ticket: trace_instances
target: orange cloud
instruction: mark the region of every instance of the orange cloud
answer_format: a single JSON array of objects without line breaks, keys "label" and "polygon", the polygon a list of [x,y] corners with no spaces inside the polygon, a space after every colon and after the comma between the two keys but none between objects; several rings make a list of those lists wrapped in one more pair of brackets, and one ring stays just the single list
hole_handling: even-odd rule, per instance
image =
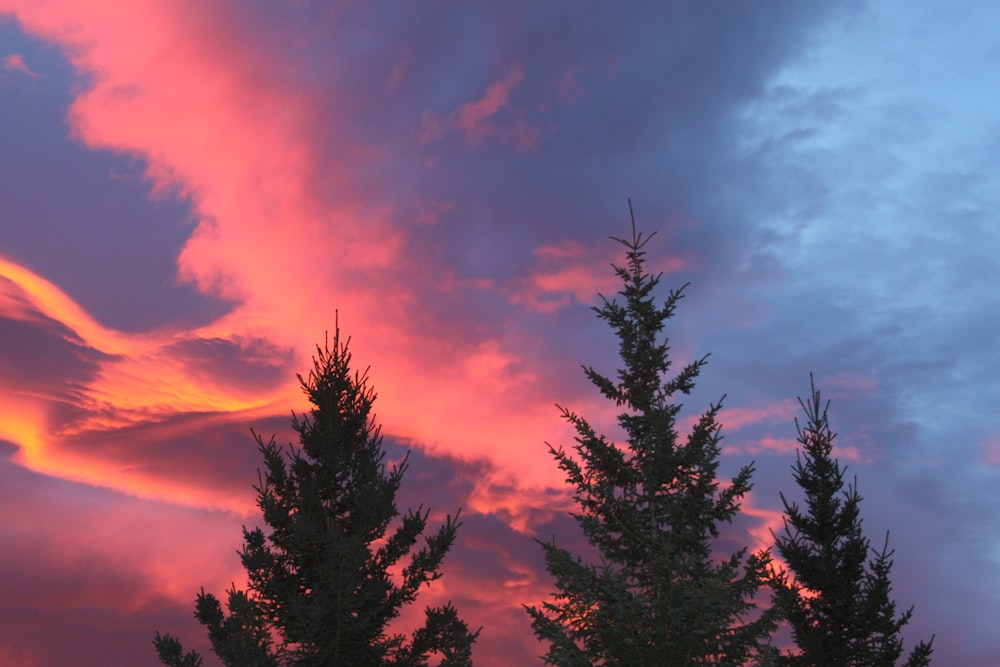
[{"label": "orange cloud", "polygon": [[[190,357],[190,345],[208,344],[218,348],[220,341],[208,335],[215,329],[128,334],[109,329],[98,323],[60,289],[26,268],[0,257],[0,318],[31,323],[42,329],[51,329],[71,347],[93,351],[97,371],[68,397],[54,391],[43,392],[12,377],[6,378],[0,438],[19,445],[18,460],[33,470],[106,487],[122,489],[141,496],[169,498],[186,503],[246,508],[246,498],[216,498],[206,489],[179,478],[164,477],[153,470],[135,470],[133,462],[142,458],[140,443],[132,441],[130,454],[122,458],[103,459],[99,449],[87,452],[69,444],[94,438],[99,432],[109,438],[137,425],[160,424],[181,413],[219,414],[223,420],[250,420],[274,413],[276,404],[286,404],[296,397],[294,377],[286,367],[289,357],[267,358],[257,364],[273,361],[280,368],[281,382],[263,386],[255,382],[246,387],[234,380],[228,383],[218,367],[211,373],[208,360]],[[236,349],[250,343],[233,336],[225,342]],[[53,413],[73,408],[73,416],[55,419]],[[276,351],[265,347],[265,355],[274,355]],[[75,404],[65,405],[71,396]]]},{"label": "orange cloud", "polygon": [[25,267],[0,256],[0,315],[6,318],[30,322],[40,322],[42,318],[50,318],[63,324],[82,339],[98,347],[119,347],[126,338],[104,328],[58,287]]},{"label": "orange cloud", "polygon": [[45,403],[36,397],[20,395],[7,386],[3,403],[3,417],[0,421],[0,439],[17,444],[20,448],[20,457],[24,460],[30,460],[39,456],[48,428],[48,421],[45,409]]}]

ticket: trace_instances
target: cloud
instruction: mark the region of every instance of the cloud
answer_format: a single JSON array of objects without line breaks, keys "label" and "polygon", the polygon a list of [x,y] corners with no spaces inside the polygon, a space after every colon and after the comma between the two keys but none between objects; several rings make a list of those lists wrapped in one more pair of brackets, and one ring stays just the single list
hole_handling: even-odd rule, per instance
[{"label": "cloud", "polygon": [[34,609],[54,611],[71,607],[116,606],[132,610],[164,597],[186,602],[192,595],[189,571],[201,570],[213,587],[227,584],[238,571],[238,562],[232,556],[233,516],[216,512],[201,512],[195,523],[186,509],[157,503],[138,504],[122,502],[120,494],[66,481],[49,479],[19,468],[6,456],[0,460],[0,477],[3,481],[2,499],[6,507],[15,504],[20,510],[5,516],[1,551],[5,572],[20,572],[20,576],[7,578],[6,591],[12,600],[30,600]]},{"label": "cloud", "polygon": [[608,251],[610,244],[606,244],[602,247],[588,250],[576,241],[566,241],[536,248],[534,252],[537,258],[536,268],[532,269],[528,277],[522,280],[510,290],[509,298],[512,303],[543,313],[552,313],[571,304],[590,304],[598,293],[614,294],[619,287],[617,278],[608,270],[610,259]]},{"label": "cloud", "polygon": [[9,646],[4,644],[0,644],[0,663],[4,664],[19,665],[26,667],[35,667],[42,664],[35,651],[19,646]]},{"label": "cloud", "polygon": [[[16,522],[16,540],[45,552],[39,568],[62,571],[31,612],[94,631],[115,624],[147,642],[153,618],[190,619],[190,598],[199,584],[218,593],[240,575],[231,566],[258,458],[247,428],[288,441],[288,411],[305,407],[293,373],[306,371],[312,346],[339,321],[360,371],[370,365],[376,412],[394,449],[413,447],[413,466],[403,485],[416,501],[428,497],[436,514],[464,506],[465,525],[433,600],[452,598],[486,627],[480,646],[483,664],[533,660],[540,652],[518,603],[536,601],[550,588],[533,535],[551,535],[579,547],[561,474],[544,445],[572,446],[573,435],[553,404],[567,404],[603,430],[614,430],[615,412],[584,383],[578,364],[614,365],[614,342],[589,310],[598,291],[612,297],[618,286],[608,263],[621,260],[621,248],[606,238],[628,232],[626,197],[633,196],[641,229],[663,231],[651,248],[650,267],[682,282],[696,272],[706,289],[731,281],[754,244],[754,198],[742,189],[758,163],[739,159],[734,116],[801,45],[820,10],[793,4],[720,13],[705,5],[652,4],[640,10],[596,5],[583,12],[572,2],[529,14],[504,4],[443,9],[413,4],[390,11],[376,5],[165,2],[86,7],[74,2],[0,2],[24,31],[62,49],[78,77],[67,84],[71,138],[94,153],[117,156],[142,173],[142,196],[178,205],[179,224],[155,256],[176,261],[167,277],[136,259],[130,266],[139,286],[177,280],[211,304],[193,323],[170,306],[159,317],[110,322],[53,264],[83,261],[50,258],[41,242],[34,262],[14,254],[0,263],[0,336],[33,353],[32,337],[46,350],[8,362],[0,437],[17,446],[14,463],[66,480],[31,481],[64,501],[29,496],[39,509]],[[777,435],[762,433],[787,415],[788,404],[766,400],[772,391],[725,412],[724,424],[761,446],[781,444]],[[149,222],[141,207],[114,226],[96,263],[133,252],[125,233]],[[23,225],[48,224],[53,234],[85,226],[70,210],[47,209]],[[774,514],[754,506],[739,529],[760,542]],[[131,308],[117,297],[121,276],[101,272],[106,314]],[[16,553],[7,565],[30,583],[42,573]],[[89,626],[78,600],[111,609]],[[162,292],[137,292],[134,303],[157,310]],[[75,586],[66,606],[53,609],[56,585]],[[39,517],[50,513],[65,536],[43,532]],[[676,336],[678,356],[689,357],[684,329]],[[753,380],[770,389],[780,380],[756,372]],[[48,653],[43,664],[64,664],[73,659]],[[102,543],[86,541],[92,526]],[[751,276],[750,287],[771,279]]]},{"label": "cloud", "polygon": [[463,130],[470,139],[493,132],[485,123],[499,111],[508,105],[511,92],[523,81],[524,75],[523,67],[515,64],[504,77],[489,86],[482,98],[473,102],[466,103],[457,112],[459,128]]},{"label": "cloud", "polygon": [[[3,4],[24,31],[61,47],[78,75],[68,115],[72,136],[90,149],[129,156],[139,165],[154,196],[184,201],[193,226],[176,259],[176,276],[204,294],[229,304],[225,313],[195,327],[171,320],[134,333],[104,324],[61,287],[13,260],[2,263],[3,275],[20,291],[5,313],[12,318],[52,319],[90,358],[77,413],[52,418],[50,402],[33,396],[17,441],[34,467],[147,495],[152,488],[191,503],[193,491],[151,464],[181,426],[263,421],[301,404],[291,371],[307,367],[311,347],[339,316],[360,365],[369,365],[386,433],[434,453],[496,466],[498,482],[540,491],[560,482],[557,471],[534,462],[545,441],[570,440],[552,405],[559,400],[591,415],[606,412],[581,385],[578,363],[611,356],[612,350],[585,306],[595,292],[615,289],[608,262],[619,248],[605,239],[623,217],[625,193],[635,187],[642,224],[661,228],[670,247],[662,270],[678,273],[725,264],[728,250],[745,238],[746,220],[703,194],[727,191],[716,167],[728,156],[729,109],[757,93],[763,81],[801,41],[801,28],[817,18],[803,10],[777,12],[767,31],[746,31],[741,10],[721,16],[704,8],[655,7],[641,24],[608,8],[583,17],[567,11],[531,15],[521,29],[550,36],[542,55],[533,40],[511,40],[505,50],[475,36],[479,27],[516,25],[517,12],[500,6],[451,14],[413,9],[391,18],[377,8],[257,7],[233,12],[233,5],[165,2],[97,8],[57,2]],[[441,141],[419,142],[422,118],[440,121]],[[138,436],[151,447],[114,447],[119,438]],[[468,63],[453,79],[440,78],[441,66]],[[65,444],[70,435],[92,445],[91,455]],[[585,104],[577,85],[588,74]]]},{"label": "cloud", "polygon": [[796,401],[788,399],[768,405],[753,407],[725,408],[721,410],[718,418],[728,432],[737,432],[749,425],[763,423],[788,425],[799,411],[800,407]]},{"label": "cloud", "polygon": [[[102,325],[59,288],[11,261],[3,265],[5,274],[30,296],[33,311],[60,322],[105,359],[84,390],[84,413],[57,425],[42,422],[35,427],[45,442],[28,458],[37,469],[107,484],[141,495],[172,494],[185,503],[196,502],[195,485],[179,482],[169,467],[152,465],[189,425],[245,424],[300,405],[291,370],[305,368],[308,352],[338,313],[360,365],[369,365],[386,434],[434,453],[495,466],[497,481],[483,488],[543,490],[561,482],[557,469],[535,463],[545,441],[572,441],[552,406],[558,400],[614,423],[572,371],[598,348],[599,333],[579,335],[588,299],[616,288],[608,262],[619,250],[607,237],[607,200],[593,207],[594,175],[569,169],[582,148],[557,133],[568,122],[594,154],[607,154],[609,133],[619,143],[613,154],[629,158],[661,128],[660,112],[685,120],[696,106],[699,119],[688,131],[712,138],[725,108],[765,73],[779,52],[738,62],[744,69],[710,89],[692,83],[721,67],[710,44],[691,40],[681,55],[660,54],[670,65],[661,70],[614,36],[630,30],[628,22],[609,20],[601,39],[573,42],[565,35],[552,44],[554,56],[528,68],[527,52],[505,53],[491,70],[497,78],[468,77],[457,92],[442,85],[418,93],[407,77],[421,77],[435,63],[412,48],[406,62],[391,57],[383,73],[396,84],[370,92],[372,101],[395,95],[411,95],[379,110],[318,84],[302,52],[328,54],[330,22],[284,7],[283,18],[304,23],[293,49],[265,49],[273,23],[250,11],[234,16],[222,5],[159,3],[93,10],[55,1],[37,10],[25,5],[16,12],[23,29],[60,45],[85,81],[68,109],[72,133],[89,147],[137,156],[155,193],[184,198],[196,225],[177,257],[177,275],[205,293],[232,303],[230,311],[201,327],[179,331],[168,326],[131,335]],[[619,75],[594,78],[588,91],[594,105],[552,105],[531,110],[520,100],[575,68],[585,70],[595,62],[617,62]],[[442,122],[472,142],[495,138],[487,167],[466,161],[476,157],[444,140],[423,146],[406,138],[434,108],[443,108]],[[677,203],[650,209],[650,225],[698,220],[683,209],[695,201],[675,186]],[[503,143],[537,147],[520,128],[553,127],[550,154],[519,157]],[[693,251],[676,236],[660,270],[677,273],[694,268]],[[552,192],[535,192],[531,181],[565,169]],[[433,208],[435,224],[414,226],[407,213],[426,219],[427,202],[448,202]],[[59,445],[52,429],[90,444],[90,449]],[[660,84],[673,75],[689,89],[681,99]],[[760,41],[747,35],[748,42],[719,40],[737,55]],[[382,140],[366,123],[370,116],[395,129]],[[336,60],[328,79],[343,83],[354,79]],[[130,450],[113,444],[125,436],[146,444]],[[695,30],[713,31],[700,12],[694,13]],[[700,63],[707,71],[678,73],[685,62]],[[585,221],[566,241],[567,220]],[[564,202],[567,187],[583,192],[578,201]],[[576,38],[592,29],[574,23],[567,27]],[[222,502],[218,493],[204,489],[204,503]],[[537,319],[512,324],[525,310]],[[513,186],[503,174],[524,171]],[[594,47],[581,57],[578,43]],[[421,168],[429,158],[442,167]]]},{"label": "cloud", "polygon": [[511,93],[524,79],[523,67],[519,64],[514,64],[506,75],[489,86],[482,98],[465,104],[456,111],[458,128],[465,134],[466,140],[473,144],[477,144],[488,138],[499,134],[502,141],[510,141],[520,150],[524,151],[536,148],[541,139],[539,131],[531,127],[522,119],[516,119],[511,127],[501,130],[497,124],[491,120],[503,109],[509,106]]},{"label": "cloud", "polygon": [[3,70],[10,72],[18,72],[33,78],[39,78],[41,75],[30,69],[25,62],[22,55],[14,53],[6,56],[0,59],[0,64]]},{"label": "cloud", "polygon": [[[169,497],[186,503],[218,505],[233,502],[233,507],[246,508],[244,493],[234,494],[229,484],[219,485],[217,480],[191,480],[174,474],[171,465],[150,465],[148,458],[157,448],[166,461],[191,463],[190,457],[179,458],[177,448],[156,445],[180,437],[203,443],[216,427],[229,431],[273,414],[275,403],[293,402],[295,380],[288,364],[290,354],[256,339],[222,339],[209,332],[183,331],[131,334],[104,328],[56,286],[18,265],[0,258],[0,332],[10,353],[2,358],[4,388],[10,398],[4,401],[0,437],[19,446],[18,460],[32,469],[146,496]],[[198,471],[218,469],[212,465],[198,467]]]},{"label": "cloud", "polygon": [[981,446],[983,453],[980,460],[985,465],[996,465],[1000,464],[1000,438],[995,439],[984,443]]},{"label": "cloud", "polygon": [[543,132],[529,118],[524,108],[511,103],[511,96],[525,78],[524,67],[516,63],[511,65],[506,74],[489,85],[481,97],[463,104],[458,108],[443,116],[426,111],[421,118],[420,142],[424,144],[440,140],[449,132],[457,131],[462,133],[468,145],[474,148],[482,146],[487,140],[494,140],[502,144],[510,144],[519,152],[535,151],[543,139]]},{"label": "cloud", "polygon": [[[573,239],[536,247],[533,252],[537,259],[526,277],[517,280],[505,290],[511,303],[540,313],[551,314],[570,305],[591,305],[599,301],[599,294],[612,299],[621,288],[621,280],[611,268],[625,264],[621,245],[605,241],[588,248]],[[653,258],[646,268],[649,272],[665,274],[667,281],[674,274],[693,268],[695,263],[690,257],[667,254]]]}]

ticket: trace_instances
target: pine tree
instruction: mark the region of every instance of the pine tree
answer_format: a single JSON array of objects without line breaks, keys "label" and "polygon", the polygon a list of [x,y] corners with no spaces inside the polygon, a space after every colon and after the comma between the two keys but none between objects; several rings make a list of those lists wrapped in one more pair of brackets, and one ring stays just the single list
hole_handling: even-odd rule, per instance
[{"label": "pine tree", "polygon": [[659,339],[684,290],[671,291],[662,306],[657,306],[654,292],[662,276],[648,274],[644,268],[646,239],[636,233],[633,215],[631,240],[613,238],[627,249],[625,267],[613,266],[622,283],[623,304],[601,297],[602,305],[593,309],[617,333],[622,364],[615,381],[584,365],[585,374],[606,399],[624,410],[617,418],[626,438],[622,445],[598,434],[586,419],[560,406],[562,416],[576,428],[575,456],[561,448],[548,447],[573,488],[579,512],[573,514],[598,558],[590,563],[551,542],[541,542],[548,571],[554,576],[558,592],[540,607],[527,607],[536,636],[550,644],[545,663],[562,666],[679,667],[710,664],[735,666],[766,661],[771,653],[767,644],[776,624],[774,612],[758,608],[754,598],[766,580],[769,554],[748,554],[746,547],[720,560],[712,552],[721,525],[732,521],[751,486],[752,465],[745,467],[726,485],[717,480],[721,436],[717,416],[722,403],[715,404],[702,414],[685,439],[678,434],[677,416],[682,406],[672,400],[677,393],[689,394],[707,356],[687,365],[675,376],[667,380],[671,365],[668,342]]},{"label": "pine tree", "polygon": [[[409,637],[391,633],[388,626],[404,606],[414,602],[422,586],[441,577],[441,563],[454,541],[459,521],[449,516],[437,532],[425,538],[424,546],[412,551],[428,524],[429,510],[408,511],[401,519],[394,500],[407,466],[406,460],[387,471],[381,436],[371,414],[375,393],[367,384],[367,375],[350,372],[349,340],[342,343],[338,327],[332,346],[319,347],[308,379],[298,377],[312,407],[309,414],[292,420],[300,445],[283,448],[254,434],[266,465],[254,486],[267,530],[243,528],[244,545],[239,554],[248,576],[248,591],[228,590],[227,614],[218,599],[202,590],[196,601],[196,618],[207,628],[213,650],[228,667],[423,666],[433,654],[446,667],[471,666],[471,645],[476,639],[451,605],[426,609],[424,624]],[[202,659],[195,651],[185,653],[177,638],[157,633],[154,642],[160,661],[173,667],[201,667]]]},{"label": "pine tree", "polygon": [[[844,486],[844,468],[831,456],[835,436],[828,422],[828,409],[811,379],[811,396],[808,402],[798,399],[806,415],[806,426],[795,424],[802,449],[793,468],[795,481],[805,494],[805,509],[781,496],[786,516],[783,534],[775,537],[777,551],[787,564],[789,570],[774,574],[774,603],[788,619],[798,651],[782,655],[779,664],[791,667],[894,667],[904,652],[900,631],[911,620],[912,607],[897,617],[895,603],[890,596],[893,551],[888,549],[888,533],[882,550],[874,550],[863,533],[860,512],[861,497],[855,483]],[[917,644],[903,664],[907,667],[930,666],[933,639]]]}]

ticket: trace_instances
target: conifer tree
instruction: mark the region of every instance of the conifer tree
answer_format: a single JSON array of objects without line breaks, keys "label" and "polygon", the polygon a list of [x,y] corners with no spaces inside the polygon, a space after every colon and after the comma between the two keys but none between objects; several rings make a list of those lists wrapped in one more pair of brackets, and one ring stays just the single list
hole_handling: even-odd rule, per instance
[{"label": "conifer tree", "polygon": [[[900,631],[911,620],[912,608],[897,616],[895,603],[891,598],[890,577],[893,553],[888,547],[888,533],[882,550],[874,550],[862,531],[859,494],[856,483],[844,486],[845,469],[831,456],[835,436],[828,422],[829,402],[823,404],[811,377],[811,395],[808,401],[799,400],[807,418],[804,428],[795,420],[801,450],[793,467],[795,481],[806,495],[804,509],[781,494],[785,512],[785,526],[782,535],[776,537],[776,549],[789,568],[774,575],[774,602],[790,623],[797,651],[782,655],[778,663],[790,667],[895,667],[904,652]],[[907,667],[928,667],[932,652],[932,641],[918,643],[903,664]]]},{"label": "conifer tree", "polygon": [[627,262],[614,270],[623,283],[620,302],[602,297],[602,306],[593,308],[618,336],[622,366],[614,380],[584,365],[584,373],[604,397],[622,409],[617,421],[625,435],[622,444],[598,434],[586,419],[560,406],[562,415],[576,430],[575,456],[562,448],[548,447],[573,488],[579,511],[573,514],[597,557],[585,559],[551,542],[541,542],[548,571],[554,576],[557,593],[539,607],[527,607],[536,636],[550,644],[544,662],[559,666],[671,667],[765,663],[770,655],[769,637],[777,622],[772,611],[759,609],[753,598],[766,580],[769,554],[748,554],[746,547],[722,559],[713,554],[713,542],[719,535],[719,526],[732,521],[751,486],[752,465],[743,468],[725,485],[717,477],[721,436],[717,416],[722,403],[711,405],[684,438],[678,432],[676,394],[689,394],[707,357],[692,362],[672,377],[668,342],[660,337],[684,290],[671,291],[661,307],[654,294],[661,277],[645,270],[645,247],[650,238],[636,233],[633,215],[631,240],[612,238],[625,247]]},{"label": "conifer tree", "polygon": [[[248,576],[248,591],[229,589],[226,613],[217,597],[202,591],[196,601],[196,618],[207,628],[213,650],[228,667],[424,666],[433,655],[446,667],[471,667],[471,645],[476,639],[451,605],[426,609],[424,624],[409,637],[390,632],[389,625],[404,606],[413,603],[423,585],[440,578],[442,561],[454,541],[459,521],[451,516],[414,551],[428,523],[429,510],[419,508],[400,517],[394,500],[407,466],[406,460],[387,471],[381,436],[371,413],[375,393],[367,384],[367,375],[350,371],[349,340],[342,343],[338,327],[332,346],[318,347],[308,379],[298,377],[312,407],[309,414],[292,418],[300,446],[281,447],[254,434],[266,465],[254,486],[267,530],[243,528],[244,545],[239,554]],[[177,638],[157,633],[154,642],[160,661],[173,667],[202,667],[202,658],[194,651],[186,653]]]}]

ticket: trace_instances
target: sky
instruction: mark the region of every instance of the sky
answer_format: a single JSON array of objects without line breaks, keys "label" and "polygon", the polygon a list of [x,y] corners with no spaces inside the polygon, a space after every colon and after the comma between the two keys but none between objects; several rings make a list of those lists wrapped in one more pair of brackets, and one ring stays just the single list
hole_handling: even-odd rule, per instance
[{"label": "sky", "polygon": [[443,573],[416,606],[451,600],[479,635],[474,658],[482,666],[542,665],[522,604],[537,604],[553,591],[535,538],[578,545],[565,484],[545,446],[574,443],[556,403],[612,430],[615,412],[584,379],[580,364],[614,373],[616,341],[590,308],[619,287],[609,264],[624,259],[612,236],[629,235],[629,198],[664,290],[690,283],[667,332],[677,364],[712,355],[681,415],[688,421],[724,395],[722,475],[755,461],[754,487],[727,538],[762,549],[781,525],[781,492],[794,499],[795,421],[812,372],[830,407],[839,458],[861,490],[865,534],[879,547],[890,530],[895,600],[915,612],[904,633],[907,646],[933,635],[937,665],[1000,665],[995,619],[1000,615],[1000,349],[999,178],[994,159],[1000,150],[1000,5],[987,1],[838,2],[467,3],[0,0],[0,663],[28,667],[154,665],[153,632],[169,632],[204,651],[205,633],[191,616],[198,589],[220,594],[240,577],[241,526],[257,522],[252,486],[261,460],[249,429],[289,442],[291,413],[307,408],[296,378],[337,322],[378,395],[375,407],[392,460],[412,451],[398,504],[431,506],[436,521],[462,507],[462,526]]}]

